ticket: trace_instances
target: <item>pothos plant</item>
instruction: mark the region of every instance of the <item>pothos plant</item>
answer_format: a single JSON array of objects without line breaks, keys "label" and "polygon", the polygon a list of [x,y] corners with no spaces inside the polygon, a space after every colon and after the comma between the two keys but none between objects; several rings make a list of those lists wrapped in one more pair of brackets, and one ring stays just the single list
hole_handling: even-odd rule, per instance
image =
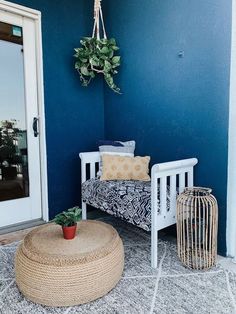
[{"label": "pothos plant", "polygon": [[74,57],[76,57],[75,68],[80,75],[80,79],[83,86],[88,86],[91,80],[95,78],[96,74],[103,74],[106,82],[111,89],[116,93],[120,93],[120,88],[116,86],[113,79],[113,75],[118,73],[117,69],[120,65],[120,56],[114,54],[119,49],[114,38],[108,39],[106,38],[100,39],[92,37],[84,37],[80,42],[83,47],[75,48],[75,53]]}]

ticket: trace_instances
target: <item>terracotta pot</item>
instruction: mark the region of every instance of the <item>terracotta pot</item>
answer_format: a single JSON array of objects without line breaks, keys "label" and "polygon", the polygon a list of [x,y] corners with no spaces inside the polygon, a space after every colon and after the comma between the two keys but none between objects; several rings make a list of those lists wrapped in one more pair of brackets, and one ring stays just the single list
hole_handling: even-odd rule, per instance
[{"label": "terracotta pot", "polygon": [[63,233],[64,239],[69,240],[74,239],[75,237],[76,232],[77,224],[76,225],[67,227],[66,226],[62,226]]}]

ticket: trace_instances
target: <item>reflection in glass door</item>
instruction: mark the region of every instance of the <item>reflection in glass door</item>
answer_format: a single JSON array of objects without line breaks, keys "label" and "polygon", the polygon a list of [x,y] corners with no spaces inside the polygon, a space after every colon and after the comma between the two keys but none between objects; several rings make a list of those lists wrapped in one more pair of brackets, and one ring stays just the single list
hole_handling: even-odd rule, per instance
[{"label": "reflection in glass door", "polygon": [[23,43],[23,34],[22,27],[0,22],[0,67],[1,71],[0,78],[0,98],[1,102],[0,111],[0,201],[20,198],[29,196],[29,178],[28,173],[27,138],[26,116],[25,95],[24,72]]}]

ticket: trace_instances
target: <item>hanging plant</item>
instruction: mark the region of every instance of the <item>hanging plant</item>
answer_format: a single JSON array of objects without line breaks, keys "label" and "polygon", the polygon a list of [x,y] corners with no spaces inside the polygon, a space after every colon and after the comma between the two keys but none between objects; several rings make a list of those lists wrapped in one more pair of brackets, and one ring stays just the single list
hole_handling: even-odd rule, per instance
[{"label": "hanging plant", "polygon": [[90,82],[96,75],[96,73],[100,73],[104,75],[104,78],[109,87],[114,91],[119,93],[121,89],[116,86],[113,79],[113,75],[118,73],[117,68],[120,64],[120,56],[114,56],[115,51],[119,49],[116,45],[115,39],[100,39],[85,37],[80,42],[83,48],[76,48],[75,51],[76,62],[75,65],[75,69],[79,72],[81,81],[83,86],[87,86]]},{"label": "hanging plant", "polygon": [[[75,67],[79,74],[83,86],[88,86],[91,80],[95,78],[96,74],[100,74],[104,75],[104,78],[109,87],[116,93],[120,93],[120,88],[116,86],[113,79],[113,75],[118,73],[117,69],[120,65],[120,56],[116,55],[115,54],[119,47],[117,47],[116,42],[114,38],[108,39],[107,38],[103,18],[101,6],[101,0],[95,0],[94,13],[94,19],[95,19],[92,37],[84,37],[80,42],[83,47],[75,48],[75,53],[74,57],[76,58]],[[101,19],[103,31],[103,38],[100,39],[100,19]]]}]

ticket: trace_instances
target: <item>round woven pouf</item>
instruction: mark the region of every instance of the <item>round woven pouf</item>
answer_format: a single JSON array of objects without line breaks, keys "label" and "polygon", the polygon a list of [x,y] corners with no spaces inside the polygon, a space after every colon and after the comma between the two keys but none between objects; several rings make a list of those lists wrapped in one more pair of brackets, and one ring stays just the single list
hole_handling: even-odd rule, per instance
[{"label": "round woven pouf", "polygon": [[77,234],[76,238],[72,240],[65,240],[63,237],[61,227],[54,224],[48,224],[37,228],[30,232],[19,247],[16,254],[15,263],[16,282],[20,291],[24,294],[26,298],[34,302],[49,306],[71,306],[89,302],[105,295],[117,284],[122,275],[124,264],[124,253],[123,244],[116,230],[111,226],[102,222],[87,220],[78,223]]}]

